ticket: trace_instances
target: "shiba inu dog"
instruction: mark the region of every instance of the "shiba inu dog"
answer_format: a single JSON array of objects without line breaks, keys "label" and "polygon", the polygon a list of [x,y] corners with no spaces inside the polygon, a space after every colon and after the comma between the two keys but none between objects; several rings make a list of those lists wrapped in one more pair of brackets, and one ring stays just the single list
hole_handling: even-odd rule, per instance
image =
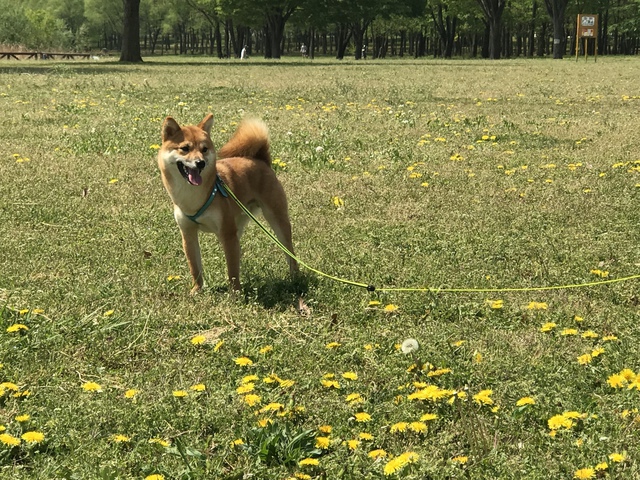
[{"label": "shiba inu dog", "polygon": [[[229,284],[235,290],[240,290],[240,237],[249,218],[232,199],[227,196],[227,187],[253,213],[261,211],[277,237],[288,250],[293,253],[291,229],[285,192],[271,167],[270,147],[267,127],[262,121],[255,119],[245,119],[239,126],[229,142],[216,153],[210,135],[214,117],[210,113],[197,125],[181,126],[171,117],[166,118],[162,127],[162,144],[158,154],[158,162],[164,186],[174,204],[174,218],[181,231],[183,247],[193,281],[193,294],[203,287],[203,270],[198,235],[200,231],[216,234],[222,246],[226,260]],[[297,262],[287,256],[291,274],[298,271]]]}]

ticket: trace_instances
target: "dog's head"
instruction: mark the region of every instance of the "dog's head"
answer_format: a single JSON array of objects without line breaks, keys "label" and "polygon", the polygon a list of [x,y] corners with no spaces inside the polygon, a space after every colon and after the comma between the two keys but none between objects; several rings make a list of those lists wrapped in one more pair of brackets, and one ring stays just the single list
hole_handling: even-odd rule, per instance
[{"label": "dog's head", "polygon": [[159,154],[159,158],[166,172],[171,175],[180,174],[189,184],[197,186],[202,184],[202,173],[207,169],[214,170],[216,154],[210,137],[210,133],[213,123],[213,116],[209,113],[197,126],[191,125],[182,127],[171,117],[166,118],[162,127],[162,144]]}]

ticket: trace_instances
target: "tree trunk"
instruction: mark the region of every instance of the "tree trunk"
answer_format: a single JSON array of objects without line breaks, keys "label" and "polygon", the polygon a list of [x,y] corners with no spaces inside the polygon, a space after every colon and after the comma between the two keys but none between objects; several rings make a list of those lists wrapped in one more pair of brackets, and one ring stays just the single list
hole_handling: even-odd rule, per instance
[{"label": "tree trunk", "polygon": [[123,24],[123,30],[120,62],[142,62],[140,47],[140,0],[123,0],[124,13]]},{"label": "tree trunk", "polygon": [[349,39],[351,36],[351,30],[347,24],[341,23],[337,24],[336,37],[336,59],[342,60],[344,57],[346,49]]},{"label": "tree trunk", "polygon": [[284,31],[285,24],[288,17],[283,12],[282,8],[274,8],[266,14],[266,19],[268,27],[270,46],[270,56],[265,56],[266,58],[281,59],[281,51],[283,43]]},{"label": "tree trunk", "polygon": [[545,0],[545,4],[548,12],[551,17],[553,26],[553,59],[562,59],[565,51],[566,38],[564,26],[565,13],[568,0]]}]

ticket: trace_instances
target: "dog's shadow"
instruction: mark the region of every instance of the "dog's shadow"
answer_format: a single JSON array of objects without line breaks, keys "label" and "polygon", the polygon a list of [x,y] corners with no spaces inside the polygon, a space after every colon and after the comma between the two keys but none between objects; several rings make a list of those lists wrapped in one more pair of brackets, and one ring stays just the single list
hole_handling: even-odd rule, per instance
[{"label": "dog's shadow", "polygon": [[263,278],[258,279],[254,278],[249,280],[243,290],[246,301],[258,303],[267,309],[277,308],[288,309],[289,307],[298,305],[298,300],[302,297],[306,297],[310,288],[317,282],[317,278],[299,272],[294,279],[277,279],[267,280]]},{"label": "dog's shadow", "polygon": [[[257,303],[266,309],[279,308],[285,310],[292,306],[299,306],[298,300],[302,297],[306,297],[310,289],[317,284],[317,278],[301,272],[293,279],[282,279],[248,278],[243,281],[241,298],[248,303]],[[217,285],[209,288],[210,293],[221,294],[229,293],[229,286]]]}]

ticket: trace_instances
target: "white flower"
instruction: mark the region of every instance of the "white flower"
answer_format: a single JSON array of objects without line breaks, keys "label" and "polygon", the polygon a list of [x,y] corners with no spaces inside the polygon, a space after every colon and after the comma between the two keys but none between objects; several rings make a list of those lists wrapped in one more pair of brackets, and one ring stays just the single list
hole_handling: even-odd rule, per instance
[{"label": "white flower", "polygon": [[317,146],[315,150],[316,152],[317,153],[321,153],[325,150],[324,149],[322,146],[318,146],[318,148]]},{"label": "white flower", "polygon": [[419,345],[417,341],[417,340],[410,338],[405,340],[404,340],[401,346],[401,350],[404,354],[408,354],[416,351],[419,349]]}]

